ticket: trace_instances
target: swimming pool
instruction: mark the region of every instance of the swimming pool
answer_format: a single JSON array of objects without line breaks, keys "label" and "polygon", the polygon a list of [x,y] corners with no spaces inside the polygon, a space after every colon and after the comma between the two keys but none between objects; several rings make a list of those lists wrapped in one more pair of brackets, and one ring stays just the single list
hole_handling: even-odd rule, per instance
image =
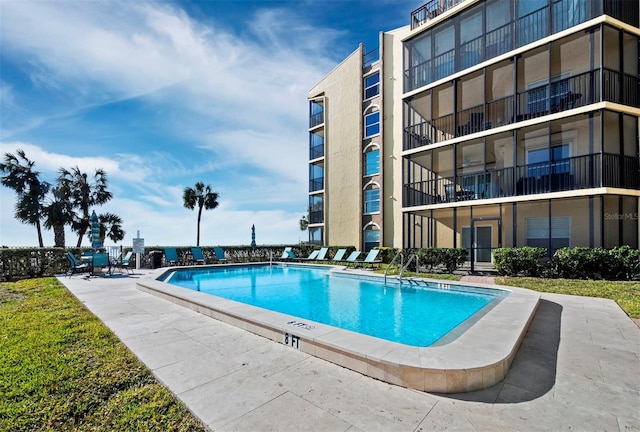
[{"label": "swimming pool", "polygon": [[[479,390],[495,385],[505,377],[537,308],[540,298],[539,294],[525,289],[469,283],[461,284],[469,291],[490,289],[509,293],[492,307],[487,306],[431,346],[412,346],[340,328],[294,314],[278,312],[220,297],[166,283],[177,268],[155,269],[147,275],[136,280],[138,289],[215,319],[266,338],[308,355],[325,360],[385,382],[422,391],[453,393]],[[366,271],[327,266],[316,266],[333,270],[332,275],[368,280],[385,278]],[[424,289],[425,279],[404,279],[400,290],[397,280],[389,283],[386,293]],[[181,267],[181,270],[227,271],[231,268],[246,268],[247,264],[227,264],[225,265]],[[453,287],[450,281],[429,281],[445,291]],[[333,295],[325,295],[323,301],[333,307]],[[252,278],[248,276],[245,288],[249,293]],[[283,264],[289,270],[305,265]],[[266,263],[255,263],[256,267]],[[240,339],[238,343],[247,343]]]},{"label": "swimming pool", "polygon": [[457,285],[425,282],[408,284],[391,279],[386,283],[379,278],[359,277],[337,273],[326,267],[279,265],[264,265],[178,269],[170,274],[165,281],[171,284],[274,311],[411,346],[431,346],[457,328],[456,332],[443,340],[448,342],[468,328],[467,320],[475,315],[486,313],[485,308],[491,308],[509,294],[503,290],[472,289]]}]

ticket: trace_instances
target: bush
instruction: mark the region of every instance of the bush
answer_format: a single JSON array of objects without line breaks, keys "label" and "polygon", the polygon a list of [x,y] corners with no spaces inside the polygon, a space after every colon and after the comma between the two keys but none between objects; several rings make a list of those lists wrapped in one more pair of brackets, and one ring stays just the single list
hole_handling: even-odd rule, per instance
[{"label": "bush", "polygon": [[468,250],[461,248],[441,248],[438,253],[439,255],[439,261],[445,268],[448,273],[452,273],[465,263],[464,262],[467,260],[468,254]]},{"label": "bush", "polygon": [[620,280],[629,280],[640,275],[640,251],[627,246],[610,249],[578,247],[558,249],[550,261],[548,276],[552,277],[572,279],[597,279]]},{"label": "bush", "polygon": [[419,249],[418,252],[419,262],[426,267],[427,272],[432,272],[441,262],[441,257],[442,255],[440,251],[442,249],[434,248],[425,248],[423,249]]},{"label": "bush", "polygon": [[495,250],[493,254],[494,260],[494,264],[499,273],[503,275],[512,276],[522,275],[535,277],[541,274],[543,267],[540,260],[546,256],[547,252],[545,248],[532,247],[526,246],[519,248],[500,248]]}]

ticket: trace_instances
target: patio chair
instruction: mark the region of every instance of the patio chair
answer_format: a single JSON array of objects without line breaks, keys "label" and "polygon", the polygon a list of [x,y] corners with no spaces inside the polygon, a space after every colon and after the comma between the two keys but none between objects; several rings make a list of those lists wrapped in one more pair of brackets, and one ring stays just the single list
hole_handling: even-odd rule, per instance
[{"label": "patio chair", "polygon": [[332,259],[332,261],[341,261],[344,259],[344,255],[346,254],[347,249],[339,249],[336,253]]},{"label": "patio chair", "polygon": [[193,260],[196,264],[205,264],[205,259],[203,255],[202,249],[198,247],[193,247],[191,248]]},{"label": "patio chair", "polygon": [[127,273],[133,274],[133,270],[131,260],[133,253],[132,251],[129,251],[125,256],[120,265],[121,269],[126,269]]},{"label": "patio chair", "polygon": [[172,264],[177,266],[179,263],[177,252],[176,248],[165,248],[164,252],[167,265],[171,266]]},{"label": "patio chair", "polygon": [[324,247],[320,249],[315,259],[315,260],[319,261],[323,261],[328,259],[326,256],[328,249],[327,247]]},{"label": "patio chair", "polygon": [[356,262],[361,253],[361,251],[353,251],[346,260],[347,265],[352,264],[353,262],[354,266]]},{"label": "patio chair", "polygon": [[67,252],[66,255],[70,263],[70,268],[66,275],[69,277],[77,272],[83,271],[87,269],[91,270],[91,267],[89,263],[79,263],[75,256],[71,252]]},{"label": "patio chair", "polygon": [[226,262],[227,260],[224,250],[220,247],[214,247],[213,249],[216,260],[216,261],[221,262]]},{"label": "patio chair", "polygon": [[103,269],[107,267],[107,273],[111,274],[112,269],[111,265],[111,261],[108,253],[93,253],[93,260],[91,265],[92,267],[92,276],[104,276]]},{"label": "patio chair", "polygon": [[372,267],[374,264],[378,264],[382,262],[382,260],[381,259],[377,259],[377,257],[380,251],[379,249],[372,249],[363,260],[356,260],[355,262],[363,267],[364,267],[365,264],[370,264]]},{"label": "patio chair", "polygon": [[301,261],[310,260],[315,260],[318,255],[320,251],[321,250],[314,250],[306,257],[304,257],[300,258]]},{"label": "patio chair", "polygon": [[299,258],[300,257],[296,256],[292,249],[292,247],[286,247],[283,252],[279,259],[282,260],[298,260]]}]

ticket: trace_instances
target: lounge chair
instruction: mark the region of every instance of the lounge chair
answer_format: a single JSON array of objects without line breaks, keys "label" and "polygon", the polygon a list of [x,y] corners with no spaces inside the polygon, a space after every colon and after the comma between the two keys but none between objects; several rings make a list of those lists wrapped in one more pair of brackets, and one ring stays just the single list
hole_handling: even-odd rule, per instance
[{"label": "lounge chair", "polygon": [[381,263],[382,261],[381,259],[377,259],[377,257],[380,251],[379,249],[372,249],[363,260],[356,260],[355,262],[360,265],[364,267],[365,264],[370,264],[372,265]]},{"label": "lounge chair", "polygon": [[94,253],[92,262],[91,267],[92,265],[92,275],[97,276],[104,276],[104,273],[102,271],[106,266],[107,272],[110,275],[112,270],[111,265],[111,261],[108,253]]},{"label": "lounge chair", "polygon": [[322,261],[327,260],[326,253],[327,255],[328,249],[327,247],[324,247],[320,249],[316,257],[315,256],[315,260],[320,261]]},{"label": "lounge chair", "polygon": [[332,259],[332,261],[341,261],[343,260],[347,250],[345,249],[339,249],[336,253]]},{"label": "lounge chair", "polygon": [[356,262],[361,253],[361,251],[353,251],[346,260],[347,265],[352,263],[355,265]]},{"label": "lounge chair", "polygon": [[174,265],[178,266],[179,262],[176,248],[165,248],[165,251],[164,249],[166,264],[169,266]]},{"label": "lounge chair", "polygon": [[314,250],[305,258],[300,258],[301,261],[308,260],[315,260],[320,251],[321,250]]},{"label": "lounge chair", "polygon": [[70,263],[70,268],[68,272],[67,271],[67,276],[69,277],[77,272],[83,271],[87,269],[91,270],[91,265],[88,263],[79,263],[75,256],[71,252],[67,252],[66,255]]},{"label": "lounge chair", "polygon": [[279,259],[281,260],[290,259],[289,252],[291,252],[291,247],[286,247],[283,251]]},{"label": "lounge chair", "polygon": [[120,271],[121,273],[123,268],[127,270],[127,274],[133,274],[133,269],[131,266],[131,258],[133,255],[133,251],[129,251],[124,257],[122,260],[117,262],[112,265],[112,269],[118,267],[120,267]]},{"label": "lounge chair", "polygon": [[224,250],[220,247],[216,247],[213,249],[216,260],[216,261],[221,262],[226,262],[227,260]]},{"label": "lounge chair", "polygon": [[196,264],[205,264],[205,259],[203,255],[202,249],[198,247],[193,247],[191,248],[193,260]]}]

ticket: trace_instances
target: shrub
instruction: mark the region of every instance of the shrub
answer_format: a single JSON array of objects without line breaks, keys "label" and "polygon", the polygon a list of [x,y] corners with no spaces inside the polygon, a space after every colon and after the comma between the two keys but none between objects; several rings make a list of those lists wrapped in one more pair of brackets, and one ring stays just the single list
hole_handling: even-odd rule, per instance
[{"label": "shrub", "polygon": [[439,259],[440,263],[444,266],[448,273],[452,273],[461,266],[462,266],[467,259],[468,255],[468,250],[461,248],[441,248],[439,251]]},{"label": "shrub", "polygon": [[526,246],[519,248],[499,248],[494,251],[494,263],[496,268],[500,274],[511,276],[523,275],[535,277],[540,275],[542,271],[541,259],[545,257],[547,252],[545,248],[533,247]]},{"label": "shrub", "polygon": [[550,261],[548,276],[571,279],[597,279],[620,280],[629,280],[640,275],[640,251],[627,246],[610,249],[579,247],[558,249]]},{"label": "shrub", "polygon": [[440,264],[441,260],[441,255],[440,249],[436,248],[426,248],[418,250],[418,255],[420,264],[424,265],[428,272],[432,272],[434,268]]}]

